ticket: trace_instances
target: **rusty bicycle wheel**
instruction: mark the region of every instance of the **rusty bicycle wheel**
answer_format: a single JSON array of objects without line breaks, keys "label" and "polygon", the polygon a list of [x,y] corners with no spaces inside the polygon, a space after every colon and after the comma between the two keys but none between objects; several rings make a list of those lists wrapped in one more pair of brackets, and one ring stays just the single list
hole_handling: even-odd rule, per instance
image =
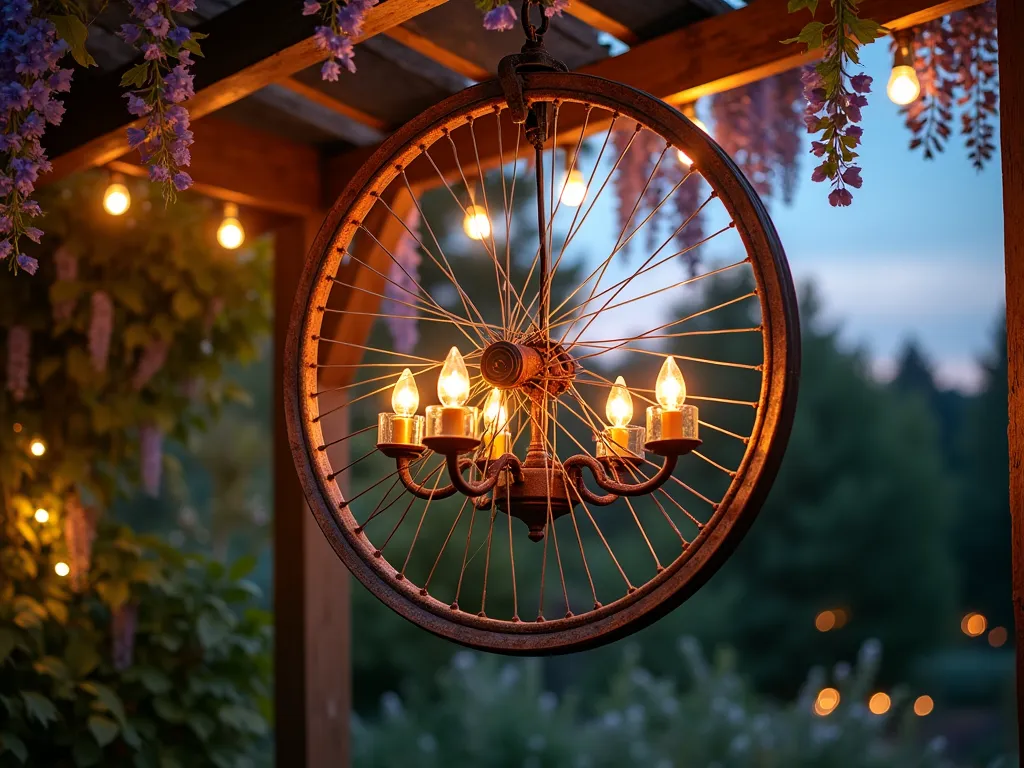
[{"label": "rusty bicycle wheel", "polygon": [[[285,405],[291,448],[309,506],[338,556],[365,587],[400,615],[436,634],[471,647],[513,654],[559,653],[593,647],[635,632],[681,604],[721,566],[754,520],[781,462],[794,416],[799,370],[799,325],[795,293],[783,249],[763,203],[729,157],[682,113],[626,85],[578,74],[540,73],[524,75],[526,103],[547,108],[551,131],[532,158],[523,127],[512,122],[498,81],[476,85],[430,108],[393,134],[352,178],[333,205],[308,256],[294,305],[285,358]],[[506,389],[508,452],[523,456],[529,431],[548,457],[545,471],[560,473],[571,453],[593,459],[603,426],[601,414],[617,370],[630,370],[629,397],[652,404],[653,364],[669,352],[677,358],[700,414],[701,447],[681,458],[665,484],[646,495],[597,507],[567,479],[557,494],[547,482],[547,513],[533,519],[498,490],[475,501],[453,489],[444,499],[445,457],[423,449],[406,460],[406,473],[375,444],[376,411],[389,411],[391,392],[406,368],[428,403],[447,349],[460,345],[471,374],[470,403],[483,406],[494,380],[493,362],[503,344],[539,348],[541,371],[531,386]],[[493,269],[491,285],[470,284],[458,274],[470,264],[445,255],[460,236],[425,203],[431,193],[464,215],[473,258]],[[386,338],[388,323],[416,316],[430,338],[401,353]],[[621,201],[630,152],[644,152],[657,172],[635,184],[636,204]],[[529,239],[516,194],[549,223]],[[585,190],[570,201],[558,176],[584,171]],[[714,223],[706,235],[681,239],[699,210]],[[619,470],[649,481],[657,462],[639,459]],[[406,264],[411,251],[436,282],[427,287]],[[555,259],[540,279],[536,270],[541,250]],[[465,460],[471,474],[486,478],[483,463]],[[617,221],[610,203],[615,184],[621,191]]]}]

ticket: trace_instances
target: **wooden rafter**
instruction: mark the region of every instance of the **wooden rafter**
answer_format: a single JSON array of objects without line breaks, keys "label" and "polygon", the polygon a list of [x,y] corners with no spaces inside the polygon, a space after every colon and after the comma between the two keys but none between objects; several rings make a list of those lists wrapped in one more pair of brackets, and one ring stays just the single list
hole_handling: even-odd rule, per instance
[{"label": "wooden rafter", "polygon": [[485,68],[439,45],[427,38],[401,26],[396,26],[388,30],[385,34],[397,42],[415,51],[441,65],[469,79],[477,82],[492,79],[494,74]]},{"label": "wooden rafter", "polygon": [[286,89],[344,117],[380,132],[388,132],[391,127],[386,121],[342,102],[321,90],[293,77],[289,77],[280,81],[279,85]]},{"label": "wooden rafter", "polygon": [[[582,73],[618,80],[679,106],[705,96],[740,86],[814,60],[814,56],[801,52],[797,46],[784,45],[778,41],[797,35],[808,18],[807,14],[788,14],[786,0],[755,0],[745,8],[707,19],[636,46],[620,56],[602,60],[581,69]],[[873,18],[893,29],[906,28],[982,2],[977,0],[863,0],[860,7],[863,16]],[[376,146],[347,152],[329,160],[326,192],[331,200],[340,191],[339,184],[350,176],[376,150]],[[492,167],[500,160],[496,137],[478,135],[478,149],[484,167]],[[415,185],[430,186],[440,182],[433,165],[424,163],[407,169],[410,180]],[[567,115],[559,125],[560,140],[573,143],[578,136]],[[458,171],[453,162],[442,159],[437,166],[445,174],[457,175]],[[467,157],[474,152],[474,146],[458,147]],[[599,130],[603,127],[591,121],[590,130]]]},{"label": "wooden rafter", "polygon": [[581,0],[573,0],[569,5],[567,12],[600,32],[604,32],[629,45],[634,45],[639,42],[639,37],[628,27],[585,2]]},{"label": "wooden rafter", "polygon": [[[198,119],[321,61],[325,57],[311,38],[316,21],[313,17],[303,17],[294,3],[277,0],[247,0],[203,24],[198,31],[210,34],[204,45],[205,57],[197,60],[194,68],[196,96],[186,104],[194,120]],[[123,131],[132,123],[124,107],[120,82],[123,70],[98,74],[82,73],[65,102],[67,110],[62,125],[47,133],[47,144],[55,167],[47,180],[52,181],[79,170],[109,162],[128,152]],[[368,11],[363,32],[357,42],[373,37],[447,1],[443,0],[387,0]]]}]

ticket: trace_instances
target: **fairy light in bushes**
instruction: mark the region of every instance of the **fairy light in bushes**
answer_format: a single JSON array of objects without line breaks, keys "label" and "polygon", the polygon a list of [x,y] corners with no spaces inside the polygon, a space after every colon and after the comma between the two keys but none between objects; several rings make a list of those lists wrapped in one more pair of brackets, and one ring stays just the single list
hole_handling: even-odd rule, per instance
[{"label": "fairy light in bushes", "polygon": [[816,715],[823,717],[830,715],[839,705],[841,697],[839,691],[834,688],[829,687],[821,690],[816,698],[813,708]]},{"label": "fairy light in bushes", "polygon": [[54,570],[57,575],[61,577],[67,577],[70,573],[70,567],[66,562],[60,561],[54,565]]},{"label": "fairy light in bushes", "polygon": [[931,696],[925,695],[921,695],[914,701],[913,708],[914,714],[920,717],[924,717],[930,715],[934,709],[934,702]]},{"label": "fairy light in bushes", "polygon": [[36,457],[41,457],[46,453],[47,447],[44,441],[38,438],[31,440],[29,448],[31,454]]},{"label": "fairy light in bushes", "polygon": [[43,524],[47,523],[50,517],[49,511],[41,507],[37,508],[34,514],[34,518],[38,523]]},{"label": "fairy light in bushes", "polygon": [[239,219],[239,210],[237,205],[233,203],[226,203],[224,209],[224,217],[217,231],[217,239],[219,244],[226,249],[231,250],[237,249],[244,243],[245,237],[244,229]]},{"label": "fairy light in bushes", "polygon": [[891,706],[891,699],[889,695],[884,692],[877,692],[870,697],[868,705],[870,713],[877,715],[882,715],[888,712]]},{"label": "fairy light in bushes", "polygon": [[104,192],[102,203],[105,211],[112,216],[120,216],[126,213],[131,205],[131,196],[127,186],[123,183],[124,179],[120,174],[114,174],[111,178],[111,182]]},{"label": "fairy light in bushes", "polygon": [[895,49],[893,66],[887,88],[887,93],[891,101],[900,106],[905,106],[911,104],[919,98],[921,91],[920,83],[913,64],[913,43],[914,35],[912,30],[900,30],[894,33]]},{"label": "fairy light in bushes", "polygon": [[975,612],[966,614],[961,622],[961,629],[964,634],[972,638],[978,637],[985,633],[988,626],[986,616]]}]

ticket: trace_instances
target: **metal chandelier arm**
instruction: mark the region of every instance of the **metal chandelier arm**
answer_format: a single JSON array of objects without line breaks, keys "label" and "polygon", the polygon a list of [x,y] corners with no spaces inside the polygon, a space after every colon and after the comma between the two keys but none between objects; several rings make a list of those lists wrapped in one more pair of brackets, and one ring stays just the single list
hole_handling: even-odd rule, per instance
[{"label": "metal chandelier arm", "polygon": [[[583,455],[576,455],[569,458],[563,464],[565,470],[574,483],[584,501],[600,506],[606,506],[623,496],[632,497],[648,495],[662,487],[672,475],[678,460],[678,454],[666,455],[663,464],[655,476],[641,483],[635,484],[624,483],[608,478],[604,465],[594,457]],[[583,466],[589,468],[594,477],[595,482],[602,490],[607,491],[607,495],[598,495],[586,488],[582,471]]]},{"label": "metal chandelier arm", "polygon": [[477,498],[491,491],[498,484],[501,472],[507,469],[511,474],[514,482],[523,482],[524,478],[521,461],[514,455],[507,452],[488,466],[483,479],[478,482],[467,480],[462,476],[462,470],[473,465],[472,461],[460,459],[457,453],[447,453],[446,458],[449,475],[452,481],[452,487],[458,492],[470,498]]},{"label": "metal chandelier arm", "polygon": [[427,500],[434,500],[448,498],[460,491],[452,484],[437,488],[430,488],[415,481],[411,471],[411,463],[415,457],[398,457],[396,461],[398,476],[403,486],[416,497]]}]

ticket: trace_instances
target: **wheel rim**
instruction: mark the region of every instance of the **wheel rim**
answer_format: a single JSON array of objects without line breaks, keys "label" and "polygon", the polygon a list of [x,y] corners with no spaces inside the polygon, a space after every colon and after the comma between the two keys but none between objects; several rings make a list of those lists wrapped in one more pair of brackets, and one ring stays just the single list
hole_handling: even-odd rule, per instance
[{"label": "wheel rim", "polygon": [[763,347],[761,386],[748,443],[733,480],[698,534],[677,558],[636,589],[596,609],[566,618],[516,621],[477,616],[468,610],[453,611],[449,603],[421,593],[421,587],[408,579],[395,579],[396,569],[386,559],[373,556],[376,550],[330,476],[337,470],[319,448],[323,442],[316,399],[319,345],[322,316],[315,308],[326,305],[333,286],[326,278],[335,274],[342,259],[336,248],[347,245],[380,197],[420,153],[419,145],[431,146],[448,137],[442,132],[456,120],[483,119],[502,106],[498,83],[483,84],[453,96],[410,122],[384,143],[339,196],[316,239],[299,286],[286,349],[285,402],[290,442],[300,479],[314,516],[340,558],[366,587],[397,612],[430,631],[468,646],[509,653],[550,653],[581,649],[609,642],[649,624],[685,600],[716,571],[752,523],[778,468],[793,419],[799,364],[799,333],[795,296],[783,250],[763,204],[729,158],[710,139],[672,108],[626,86],[580,75],[540,74],[526,77],[527,99],[575,104],[585,102],[638,123],[690,154],[730,215],[745,247],[760,301]]}]

